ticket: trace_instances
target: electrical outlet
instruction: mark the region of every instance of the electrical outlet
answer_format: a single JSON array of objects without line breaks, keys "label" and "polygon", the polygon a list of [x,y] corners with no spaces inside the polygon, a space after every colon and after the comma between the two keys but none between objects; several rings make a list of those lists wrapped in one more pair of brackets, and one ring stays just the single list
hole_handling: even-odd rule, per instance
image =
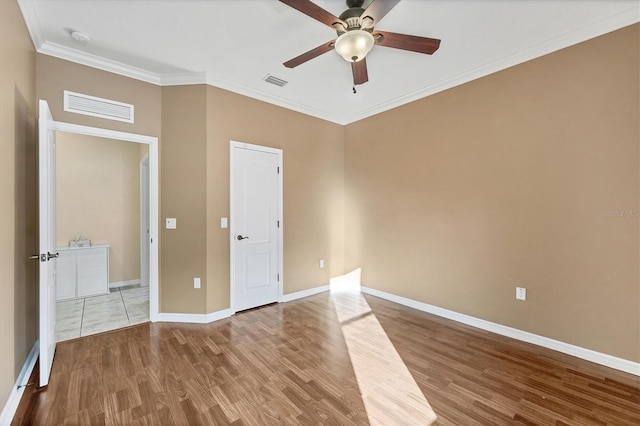
[{"label": "electrical outlet", "polygon": [[194,288],[197,289],[201,288],[201,279],[196,277],[195,279],[194,277]]},{"label": "electrical outlet", "polygon": [[526,300],[526,288],[520,287],[516,287],[516,299],[519,300]]},{"label": "electrical outlet", "polygon": [[320,259],[319,263],[319,267],[322,268],[324,268],[325,267],[325,263],[324,259]]}]

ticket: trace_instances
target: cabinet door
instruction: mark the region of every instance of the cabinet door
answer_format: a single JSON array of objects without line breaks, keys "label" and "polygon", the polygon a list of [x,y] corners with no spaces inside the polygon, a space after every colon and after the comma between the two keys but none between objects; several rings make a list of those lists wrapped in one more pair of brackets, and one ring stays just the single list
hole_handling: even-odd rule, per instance
[{"label": "cabinet door", "polygon": [[78,297],[83,297],[108,293],[108,261],[107,248],[100,248],[98,249],[78,250],[77,255],[77,271]]},{"label": "cabinet door", "polygon": [[58,250],[59,256],[56,263],[56,274],[57,300],[62,300],[71,299],[76,297],[76,260],[75,253],[67,250]]}]

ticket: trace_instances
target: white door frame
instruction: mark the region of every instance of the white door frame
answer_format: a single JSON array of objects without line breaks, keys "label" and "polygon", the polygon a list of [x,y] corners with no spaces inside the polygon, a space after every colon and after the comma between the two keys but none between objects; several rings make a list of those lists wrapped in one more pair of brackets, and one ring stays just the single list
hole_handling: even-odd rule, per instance
[{"label": "white door frame", "polygon": [[278,180],[278,199],[277,203],[280,225],[278,229],[278,267],[279,281],[277,282],[278,288],[278,302],[282,302],[284,277],[283,276],[283,231],[284,227],[283,212],[283,151],[280,149],[230,140],[230,207],[229,227],[230,261],[230,309],[232,313],[236,312],[235,290],[236,286],[235,279],[235,246],[234,242],[235,230],[235,191],[234,186],[235,180],[234,176],[235,166],[235,149],[239,148],[275,154],[277,155],[277,161],[279,169]]},{"label": "white door frame", "polygon": [[145,144],[149,146],[148,154],[149,158],[149,221],[150,225],[149,254],[150,267],[149,276],[149,292],[150,322],[158,322],[159,312],[159,240],[158,236],[159,216],[159,160],[158,156],[159,150],[157,137],[136,134],[105,129],[54,121],[52,130],[64,132],[98,137],[129,142]]}]

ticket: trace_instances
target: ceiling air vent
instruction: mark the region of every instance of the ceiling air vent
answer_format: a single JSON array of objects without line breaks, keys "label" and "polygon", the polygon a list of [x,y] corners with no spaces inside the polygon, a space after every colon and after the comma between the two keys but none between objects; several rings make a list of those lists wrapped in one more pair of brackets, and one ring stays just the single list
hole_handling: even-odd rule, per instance
[{"label": "ceiling air vent", "polygon": [[108,119],[132,123],[134,122],[134,105],[96,97],[68,91],[64,91],[64,111]]},{"label": "ceiling air vent", "polygon": [[265,82],[281,87],[285,86],[288,82],[282,79],[281,79],[269,74],[264,79]]}]

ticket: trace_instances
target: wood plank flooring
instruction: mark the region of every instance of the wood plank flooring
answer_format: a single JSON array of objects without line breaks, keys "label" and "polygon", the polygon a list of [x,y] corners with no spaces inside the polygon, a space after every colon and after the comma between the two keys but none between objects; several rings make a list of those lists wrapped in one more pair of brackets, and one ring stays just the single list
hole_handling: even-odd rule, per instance
[{"label": "wood plank flooring", "polygon": [[[370,424],[426,424],[417,413],[413,399],[401,413],[403,391],[386,378],[405,368],[437,417],[437,425],[640,425],[640,378],[582,360],[453,322],[373,297],[323,293],[306,299],[249,310],[210,324],[149,323],[125,329],[59,343],[48,388],[27,387],[13,422],[17,425],[102,424],[214,425],[329,424],[363,425]],[[388,406],[386,420],[375,416],[367,402],[370,395],[382,410]],[[368,360],[367,353],[379,353],[382,364],[360,365]],[[357,304],[362,309],[343,319],[344,310]],[[381,330],[385,336],[367,336],[366,329]],[[358,339],[367,340],[367,346],[358,346]],[[402,360],[406,368],[388,360]],[[369,324],[352,330],[350,325]],[[390,341],[390,348],[378,342]],[[380,385],[368,390],[368,383]]]}]

